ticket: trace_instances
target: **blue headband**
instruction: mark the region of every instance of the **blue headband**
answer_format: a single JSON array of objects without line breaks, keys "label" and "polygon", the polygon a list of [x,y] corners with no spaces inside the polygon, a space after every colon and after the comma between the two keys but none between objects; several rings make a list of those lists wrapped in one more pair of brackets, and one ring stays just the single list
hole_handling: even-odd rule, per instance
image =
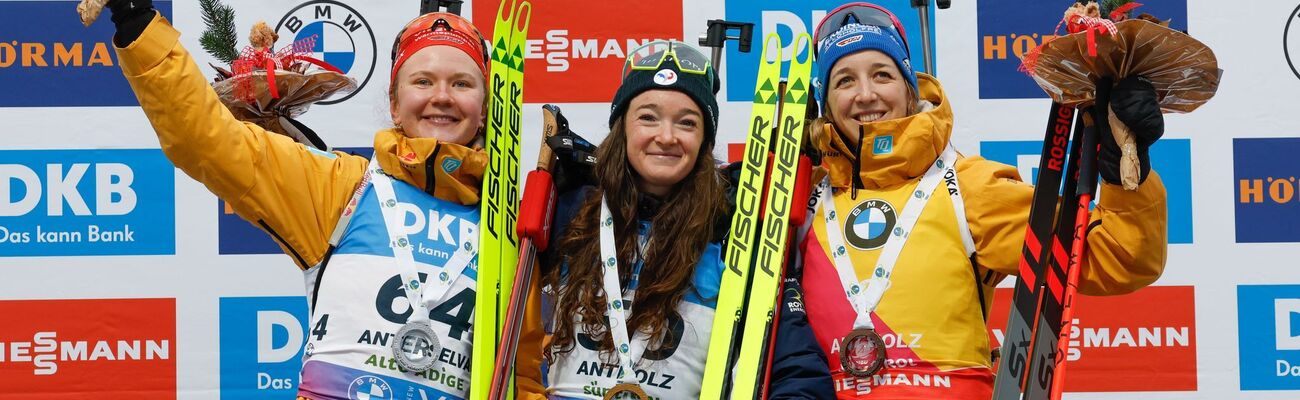
[{"label": "blue headband", "polygon": [[839,59],[852,54],[868,50],[877,50],[892,58],[912,89],[917,90],[916,75],[911,66],[907,51],[899,34],[893,27],[882,27],[874,25],[847,24],[817,44],[818,54],[816,59],[814,84],[819,102],[824,106],[830,70]]}]

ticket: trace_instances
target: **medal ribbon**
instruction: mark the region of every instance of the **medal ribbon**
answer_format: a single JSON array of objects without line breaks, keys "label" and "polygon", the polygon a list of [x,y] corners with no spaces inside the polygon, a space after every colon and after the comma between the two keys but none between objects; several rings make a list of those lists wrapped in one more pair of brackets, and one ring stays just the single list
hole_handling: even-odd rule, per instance
[{"label": "medal ribbon", "polygon": [[433,286],[426,293],[418,278],[418,274],[413,256],[413,248],[406,234],[398,231],[398,227],[403,226],[405,214],[399,211],[392,180],[382,169],[377,161],[372,157],[367,173],[371,178],[380,206],[395,261],[402,278],[402,287],[412,308],[412,313],[407,322],[422,322],[427,326],[429,322],[428,310],[431,305],[441,300],[449,290],[453,281],[457,280],[477,253],[474,248],[474,235],[463,241],[436,277],[430,275],[425,282]]},{"label": "medal ribbon", "polygon": [[[607,302],[607,319],[610,331],[615,347],[615,352],[620,359],[621,370],[618,377],[621,383],[637,385],[635,376],[632,349],[626,324],[628,307],[622,296],[620,285],[613,227],[613,219],[606,202],[602,196],[600,223],[600,247],[601,251],[603,288]],[[645,348],[641,347],[637,352],[643,352]],[[640,354],[636,354],[636,359],[640,359]]]},{"label": "medal ribbon", "polygon": [[[877,307],[891,283],[890,278],[902,249],[926,204],[946,174],[950,173],[955,177],[956,152],[949,145],[923,176],[893,229],[886,241],[870,280],[865,284],[859,281],[848,253],[841,229],[848,229],[841,226],[835,209],[828,177],[821,182],[821,204],[826,205],[823,215],[826,223],[827,240],[830,246],[833,261],[846,295],[857,314],[853,328],[875,329],[870,315]],[[964,219],[964,211],[959,192],[954,184],[951,193],[958,218]],[[968,235],[963,234],[963,241],[969,255],[973,250],[973,243],[966,243]],[[964,229],[965,225],[959,221],[958,225]]]}]

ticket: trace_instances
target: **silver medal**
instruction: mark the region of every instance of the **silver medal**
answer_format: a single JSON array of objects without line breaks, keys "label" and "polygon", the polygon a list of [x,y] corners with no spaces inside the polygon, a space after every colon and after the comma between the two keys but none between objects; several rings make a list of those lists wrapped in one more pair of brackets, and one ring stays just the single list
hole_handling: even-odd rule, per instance
[{"label": "silver medal", "polygon": [[392,339],[391,344],[394,358],[401,367],[409,371],[420,372],[430,369],[436,361],[437,355],[441,349],[439,341],[426,320],[416,322],[409,322],[401,327]]}]

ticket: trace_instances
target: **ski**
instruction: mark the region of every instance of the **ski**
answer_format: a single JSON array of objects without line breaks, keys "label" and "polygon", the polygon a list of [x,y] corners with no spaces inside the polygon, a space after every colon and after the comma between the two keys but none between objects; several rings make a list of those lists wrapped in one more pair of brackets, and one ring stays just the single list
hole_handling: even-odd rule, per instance
[{"label": "ski", "polygon": [[[515,233],[519,213],[520,187],[519,183],[521,150],[520,143],[522,120],[524,66],[525,60],[524,47],[526,43],[531,11],[531,3],[527,1],[519,3],[515,16],[512,21],[508,55],[505,59],[509,70],[507,74],[507,88],[509,108],[506,112],[508,128],[505,132],[504,167],[503,173],[499,178],[505,201],[503,205],[503,228],[506,233]],[[516,265],[519,254],[519,243],[516,237],[507,235],[501,250],[501,265],[512,267]],[[513,288],[515,273],[514,268],[501,268],[501,288]],[[499,303],[499,315],[504,317],[510,299],[502,297]],[[498,332],[505,327],[504,319],[499,318],[497,325]]]},{"label": "ski", "polygon": [[[504,337],[512,291],[515,286],[516,269],[521,250],[518,237],[514,235],[517,231],[516,224],[519,215],[521,139],[525,57],[524,50],[531,18],[532,4],[526,0],[517,4],[516,12],[510,26],[509,54],[504,58],[508,67],[507,78],[508,109],[504,145],[503,174],[499,176],[504,200],[501,226],[506,234],[506,240],[501,243],[496,329],[498,340],[505,344]],[[505,379],[504,398],[515,398],[513,373]],[[497,359],[509,359],[513,365],[514,351],[510,353],[496,353]]]},{"label": "ski", "polygon": [[[496,347],[499,342],[501,280],[504,261],[516,256],[516,247],[512,229],[505,228],[508,222],[513,229],[514,219],[507,220],[508,213],[517,210],[516,200],[509,197],[512,193],[505,187],[510,181],[517,184],[518,162],[518,114],[521,104],[510,104],[523,98],[516,95],[519,88],[510,86],[510,74],[516,63],[511,54],[515,27],[526,2],[518,3],[514,0],[504,0],[499,7],[494,26],[490,66],[488,119],[486,133],[486,151],[488,155],[488,167],[484,177],[480,203],[479,248],[477,263],[476,292],[471,366],[495,366]],[[487,367],[471,368],[469,399],[486,399],[489,394],[493,370]],[[507,176],[511,159],[514,163],[515,177]],[[513,157],[505,153],[512,148],[507,142],[511,140],[515,141]]]},{"label": "ski", "polygon": [[811,36],[805,33],[794,37],[795,53],[791,55],[786,89],[780,98],[778,130],[773,162],[766,192],[761,237],[752,269],[753,275],[746,308],[739,355],[733,376],[732,390],[728,398],[735,400],[754,398],[759,385],[764,380],[760,373],[766,371],[763,365],[779,292],[781,272],[784,266],[791,211],[797,206],[802,208],[804,199],[796,199],[793,192],[797,175],[808,99],[813,46]]},{"label": "ski", "polygon": [[751,117],[743,162],[744,166],[737,184],[736,201],[724,258],[725,268],[722,274],[702,383],[700,398],[717,400],[722,397],[737,350],[735,334],[742,315],[749,275],[754,253],[752,247],[757,237],[759,207],[762,201],[760,189],[763,184],[768,161],[769,132],[772,128],[776,112],[777,94],[782,59],[780,37],[774,33],[764,39],[751,111]]},{"label": "ski", "polygon": [[1054,372],[1050,388],[1050,399],[1059,400],[1064,391],[1065,365],[1070,346],[1069,338],[1073,323],[1074,299],[1077,289],[1081,262],[1086,246],[1086,233],[1091,215],[1090,204],[1097,188],[1098,162],[1098,146],[1100,135],[1111,135],[1108,115],[1110,95],[1110,79],[1104,79],[1099,82],[1092,111],[1096,129],[1087,131],[1082,139],[1083,151],[1078,163],[1080,174],[1077,190],[1077,216],[1074,227],[1074,240],[1071,249],[1065,292],[1061,302],[1062,306],[1060,319],[1061,327],[1059,334],[1056,356],[1052,361]]},{"label": "ski", "polygon": [[543,122],[542,137],[536,168],[528,174],[521,207],[524,212],[518,221],[517,232],[520,242],[520,251],[513,286],[507,301],[508,305],[500,344],[497,351],[499,355],[494,369],[491,390],[489,398],[494,400],[508,398],[509,384],[513,378],[523,320],[528,302],[528,296],[537,273],[536,256],[548,247],[557,195],[554,188],[551,170],[556,160],[547,142],[559,132],[568,130],[568,124],[557,106],[548,104],[543,106]]},{"label": "ski", "polygon": [[1067,280],[1067,268],[1070,261],[1069,252],[1076,240],[1076,218],[1079,209],[1070,206],[1078,202],[1077,190],[1080,184],[1080,158],[1085,147],[1084,138],[1092,128],[1090,118],[1086,112],[1077,112],[1073,137],[1070,143],[1070,152],[1066,164],[1065,182],[1060,194],[1066,198],[1061,201],[1054,224],[1050,254],[1045,256],[1046,272],[1041,287],[1043,300],[1036,318],[1037,322],[1029,350],[1031,365],[1030,379],[1024,390],[1026,399],[1045,399],[1051,386],[1055,358],[1063,355],[1056,353],[1058,337],[1061,331],[1061,316],[1064,284]]},{"label": "ski", "polygon": [[1044,252],[1043,243],[1050,236],[1059,192],[1071,126],[1075,113],[1075,108],[1053,102],[1050,107],[1049,116],[1026,232],[1013,298],[1004,334],[1000,360],[995,377],[994,400],[1009,400],[1021,398],[1031,362],[1028,352],[1033,337],[1032,333],[1041,302],[1041,278],[1045,270],[1045,258],[1050,252]]}]

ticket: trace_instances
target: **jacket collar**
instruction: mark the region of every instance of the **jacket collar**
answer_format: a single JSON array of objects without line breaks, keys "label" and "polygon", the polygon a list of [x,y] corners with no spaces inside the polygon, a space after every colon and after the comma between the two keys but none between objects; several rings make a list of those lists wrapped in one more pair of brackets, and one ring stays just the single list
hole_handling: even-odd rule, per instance
[{"label": "jacket collar", "polygon": [[[828,134],[818,135],[815,145],[823,154],[823,164],[830,173],[832,187],[849,188],[853,186],[854,163],[858,164],[858,174],[865,189],[877,189],[891,187],[921,176],[939,156],[949,143],[952,125],[952,112],[942,88],[936,79],[926,74],[917,73],[922,107],[922,111],[908,117],[862,124],[865,134],[861,140],[861,160],[856,155],[857,151],[846,139],[846,135],[858,136],[860,132],[838,132],[832,123],[827,123],[821,128]],[[887,151],[876,146],[878,142],[889,143],[891,148]]]},{"label": "jacket collar", "polygon": [[465,205],[477,204],[480,199],[480,190],[487,159],[485,152],[480,148],[473,148],[429,138],[408,138],[396,129],[388,129],[377,132],[374,139],[375,157],[384,171],[395,178],[419,188],[437,198]]}]

